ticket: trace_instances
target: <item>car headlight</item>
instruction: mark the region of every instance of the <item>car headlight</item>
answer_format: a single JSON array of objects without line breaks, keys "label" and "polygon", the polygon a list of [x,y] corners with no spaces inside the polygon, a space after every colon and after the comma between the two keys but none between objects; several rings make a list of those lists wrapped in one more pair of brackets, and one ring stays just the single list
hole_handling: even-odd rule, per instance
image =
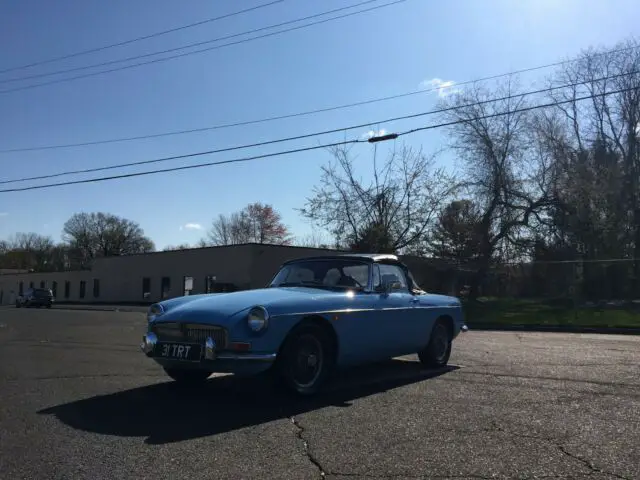
[{"label": "car headlight", "polygon": [[250,329],[255,332],[259,332],[267,328],[268,325],[269,315],[266,309],[260,306],[256,306],[250,310],[247,318],[247,322]]},{"label": "car headlight", "polygon": [[163,314],[164,313],[164,309],[161,304],[154,304],[149,307],[149,309],[147,313],[147,318],[148,322],[152,322],[155,318]]}]

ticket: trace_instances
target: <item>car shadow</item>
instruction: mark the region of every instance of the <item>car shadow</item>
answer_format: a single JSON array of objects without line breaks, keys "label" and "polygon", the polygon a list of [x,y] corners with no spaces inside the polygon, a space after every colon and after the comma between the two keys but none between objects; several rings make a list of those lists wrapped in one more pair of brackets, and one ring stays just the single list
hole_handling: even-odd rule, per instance
[{"label": "car shadow", "polygon": [[187,388],[171,381],[72,402],[40,410],[38,414],[53,415],[72,428],[95,433],[127,437],[144,436],[147,444],[164,444],[213,435],[287,418],[328,406],[348,407],[350,401],[443,375],[459,368],[454,365],[435,370],[426,370],[419,362],[395,359],[382,363],[349,369],[339,373],[323,392],[310,398],[302,398],[280,392],[271,387],[266,377],[237,377],[231,376],[213,377],[202,386]]}]

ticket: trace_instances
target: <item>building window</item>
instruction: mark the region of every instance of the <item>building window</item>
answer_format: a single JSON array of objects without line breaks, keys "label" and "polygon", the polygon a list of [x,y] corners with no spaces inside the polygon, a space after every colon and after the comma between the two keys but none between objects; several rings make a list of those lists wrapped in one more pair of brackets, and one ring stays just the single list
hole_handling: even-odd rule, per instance
[{"label": "building window", "polygon": [[30,281],[29,286],[29,288],[33,288],[34,286],[34,282],[32,281]]},{"label": "building window", "polygon": [[52,284],[52,292],[54,299],[57,295],[57,281],[53,281]]},{"label": "building window", "polygon": [[81,298],[81,299],[85,297],[86,287],[86,281],[82,280],[81,282],[80,280],[79,298]]},{"label": "building window", "polygon": [[164,299],[169,298],[170,291],[171,287],[171,284],[170,277],[162,277],[161,282],[161,298]]},{"label": "building window", "polygon": [[94,298],[98,298],[100,289],[99,279],[94,279],[93,282],[93,296]]},{"label": "building window", "polygon": [[40,288],[44,289],[46,285],[46,282],[45,281],[41,281],[40,284]]},{"label": "building window", "polygon": [[24,286],[24,282],[20,281],[22,282],[19,282],[19,292],[18,292],[21,297],[23,294]]},{"label": "building window", "polygon": [[65,298],[69,298],[70,294],[70,281],[65,281],[65,285],[64,296]]},{"label": "building window", "polygon": [[214,292],[216,280],[216,277],[211,275],[207,275],[205,278],[205,293],[210,293]]},{"label": "building window", "polygon": [[142,298],[146,300],[150,298],[151,294],[151,281],[149,277],[144,277],[142,280]]}]

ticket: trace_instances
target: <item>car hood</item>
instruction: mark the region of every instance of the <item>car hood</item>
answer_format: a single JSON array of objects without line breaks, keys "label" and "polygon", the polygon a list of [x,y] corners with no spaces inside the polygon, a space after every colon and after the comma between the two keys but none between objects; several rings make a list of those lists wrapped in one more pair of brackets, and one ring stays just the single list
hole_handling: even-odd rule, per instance
[{"label": "car hood", "polygon": [[302,313],[323,310],[327,304],[334,308],[342,303],[347,303],[351,297],[342,291],[330,291],[319,289],[299,287],[288,287],[286,288],[268,288],[227,293],[194,295],[172,299],[162,303],[166,313],[158,318],[158,322],[166,321],[195,320],[199,318],[218,319],[231,317],[254,306],[264,306],[272,316],[290,313]]}]

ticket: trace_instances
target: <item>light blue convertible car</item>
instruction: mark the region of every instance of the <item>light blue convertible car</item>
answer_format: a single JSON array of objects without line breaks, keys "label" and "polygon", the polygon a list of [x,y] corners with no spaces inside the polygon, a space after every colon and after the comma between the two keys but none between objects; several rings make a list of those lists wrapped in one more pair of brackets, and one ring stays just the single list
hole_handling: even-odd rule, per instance
[{"label": "light blue convertible car", "polygon": [[299,394],[308,395],[317,392],[334,368],[373,362],[397,356],[417,353],[421,362],[430,367],[442,367],[448,363],[453,339],[465,329],[460,301],[453,297],[426,293],[418,287],[407,267],[394,255],[341,254],[292,260],[283,265],[267,288],[229,293],[195,295],[171,299],[152,305],[148,312],[148,330],[141,344],[142,351],[161,365],[169,376],[178,382],[191,383],[203,382],[214,372],[229,372],[239,374],[255,374],[270,370],[281,384]]}]

